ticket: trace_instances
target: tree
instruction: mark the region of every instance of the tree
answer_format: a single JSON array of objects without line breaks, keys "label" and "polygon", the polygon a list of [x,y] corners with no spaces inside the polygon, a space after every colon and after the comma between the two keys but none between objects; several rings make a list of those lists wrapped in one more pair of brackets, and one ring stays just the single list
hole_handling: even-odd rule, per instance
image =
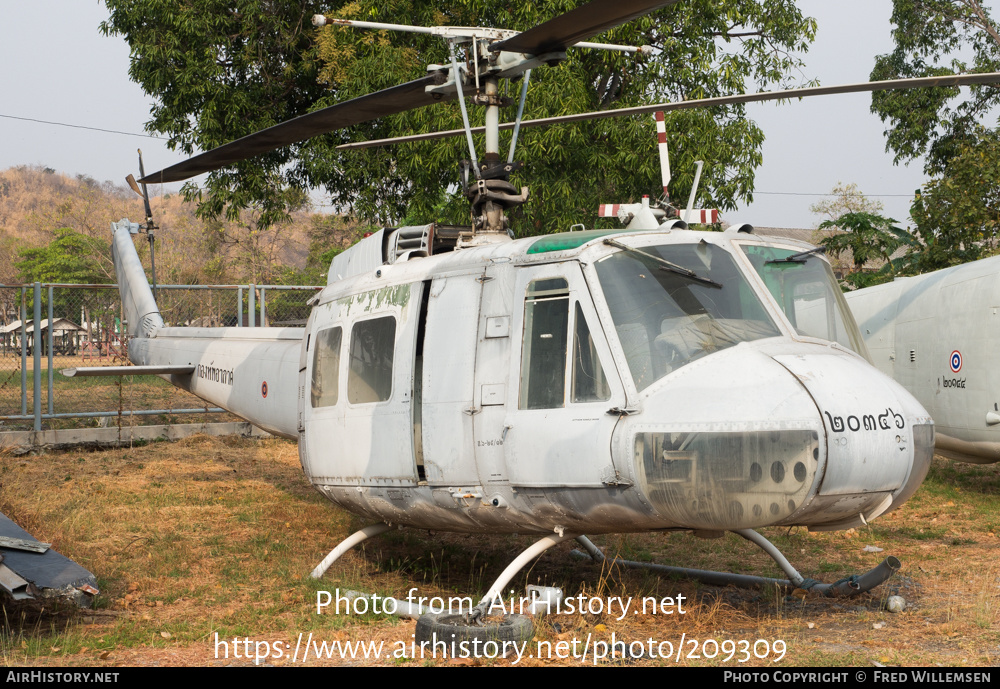
[{"label": "tree", "polygon": [[975,144],[964,142],[958,145],[948,164],[947,171],[928,182],[916,196],[911,213],[924,244],[918,256],[918,264],[921,271],[935,270],[985,257],[996,253],[1000,244],[1000,135],[994,131],[983,131]]},{"label": "tree", "polygon": [[56,238],[46,246],[24,249],[19,252],[20,260],[15,262],[19,279],[23,282],[42,282],[90,284],[104,282],[107,276],[96,256],[103,255],[110,255],[110,244],[79,233],[69,228],[62,228],[56,231]]},{"label": "tree", "polygon": [[[171,0],[105,0],[112,14],[101,30],[125,37],[132,49],[131,77],[156,99],[147,130],[169,135],[171,145],[184,151],[205,150],[304,113],[424,75],[425,64],[447,62],[447,45],[439,38],[425,35],[310,28],[312,13],[374,21],[529,28],[580,3],[557,0],[535,3],[483,3],[475,0],[326,3],[315,0],[204,0],[195,5]],[[762,88],[788,85],[788,75],[801,67],[794,53],[806,49],[814,34],[816,22],[803,16],[791,0],[692,0],[642,18],[605,34],[600,41],[653,45],[658,54],[645,61],[614,52],[574,50],[561,66],[532,72],[526,118],[648,103],[655,99],[698,98],[746,91],[748,82]],[[468,155],[463,138],[346,152],[334,148],[345,141],[460,127],[458,103],[446,103],[334,132],[213,173],[206,183],[200,212],[211,216],[256,206],[265,225],[283,216],[290,191],[323,186],[337,209],[367,222],[389,222],[408,216],[423,221],[468,222],[468,206],[458,193],[449,195],[443,218],[432,215],[442,193],[458,181],[457,160]],[[521,132],[518,158],[528,166],[511,181],[531,186],[532,198],[513,222],[520,233],[549,232],[596,219],[597,203],[635,199],[656,189],[658,177],[652,117],[564,125]],[[702,179],[702,202],[728,210],[752,195],[754,170],[761,162],[762,131],[746,118],[742,106],[674,113],[668,123],[676,198],[685,198],[693,181],[694,159],[709,161]],[[189,198],[199,193],[188,185]]]},{"label": "tree", "polygon": [[[46,246],[19,250],[20,260],[15,262],[21,282],[36,282],[90,284],[106,282],[106,274],[98,256],[110,256],[110,242],[96,239],[67,228],[56,230],[56,238]],[[117,295],[110,291],[94,290],[85,290],[81,293],[73,293],[60,289],[53,297],[54,316],[77,320],[79,307],[84,309],[89,339],[94,318],[109,317],[113,319]],[[33,297],[29,297],[29,314],[33,308]]]},{"label": "tree", "polygon": [[[979,0],[894,0],[893,22],[896,47],[892,53],[877,57],[871,80],[941,75],[968,71],[979,72],[997,71],[1000,66],[1000,38],[993,22]],[[874,92],[872,109],[887,123],[887,150],[895,152],[897,163],[927,155],[926,169],[929,174],[940,174],[961,143],[977,137],[979,119],[1000,102],[1000,91],[992,86],[972,87],[968,98],[960,98],[960,90],[955,87]]]},{"label": "tree", "polygon": [[833,198],[818,202],[810,206],[809,210],[813,213],[826,217],[829,222],[849,213],[862,213],[879,214],[883,209],[883,204],[879,201],[870,200],[863,194],[855,183],[842,184],[839,180],[830,194]]},{"label": "tree", "polygon": [[[921,269],[934,269],[987,255],[996,248],[1000,225],[997,221],[998,195],[997,125],[987,126],[993,108],[1000,104],[1000,88],[980,85],[961,97],[958,88],[919,89],[873,93],[872,110],[886,122],[887,149],[895,153],[897,162],[907,162],[926,155],[924,170],[932,179],[917,197],[911,212],[923,245],[920,260]],[[981,0],[894,0],[893,22],[896,47],[892,53],[877,57],[872,80],[936,75],[970,71],[987,72],[1000,70],[1000,33]]]},{"label": "tree", "polygon": [[[874,213],[861,211],[847,213],[835,219],[827,220],[820,224],[820,229],[839,229],[844,231],[824,239],[820,242],[834,257],[850,250],[854,271],[845,277],[845,283],[855,289],[882,283],[894,278],[906,262],[892,258],[892,254],[902,246],[916,248],[920,245],[911,234],[895,225],[896,221]],[[866,267],[872,263],[876,264],[871,270]]]}]

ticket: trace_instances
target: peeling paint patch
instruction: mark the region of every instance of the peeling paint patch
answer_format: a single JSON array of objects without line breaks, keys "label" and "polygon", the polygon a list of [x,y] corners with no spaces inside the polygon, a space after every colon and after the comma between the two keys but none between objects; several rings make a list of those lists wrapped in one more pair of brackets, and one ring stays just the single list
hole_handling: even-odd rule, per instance
[{"label": "peeling paint patch", "polygon": [[337,300],[338,305],[346,308],[348,317],[352,308],[356,306],[365,312],[381,309],[388,305],[396,306],[403,308],[409,303],[411,292],[411,284],[389,286],[348,296]]}]

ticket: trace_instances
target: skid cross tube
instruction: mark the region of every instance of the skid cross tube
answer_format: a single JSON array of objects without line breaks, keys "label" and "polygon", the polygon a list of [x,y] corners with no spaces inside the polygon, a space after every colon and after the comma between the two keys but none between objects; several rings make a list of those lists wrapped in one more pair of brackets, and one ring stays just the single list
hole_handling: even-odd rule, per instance
[{"label": "skid cross tube", "polygon": [[544,537],[522,552],[501,574],[480,601],[473,611],[473,616],[485,613],[496,598],[502,598],[502,591],[514,576],[530,561],[552,547],[568,539],[577,537],[571,534],[558,535],[554,534]]},{"label": "skid cross tube", "polygon": [[344,554],[355,546],[372,537],[383,533],[391,528],[390,524],[381,523],[368,526],[356,532],[345,539],[339,544],[318,564],[311,574],[312,578],[317,579],[321,578],[330,566]]}]

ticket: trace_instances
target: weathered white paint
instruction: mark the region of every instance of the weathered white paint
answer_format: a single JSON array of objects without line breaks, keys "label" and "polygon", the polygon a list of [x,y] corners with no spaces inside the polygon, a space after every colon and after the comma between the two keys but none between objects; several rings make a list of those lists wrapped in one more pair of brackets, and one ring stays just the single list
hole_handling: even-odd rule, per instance
[{"label": "weathered white paint", "polygon": [[[380,266],[331,283],[321,292],[306,329],[214,329],[156,328],[134,339],[129,352],[137,364],[195,364],[197,373],[171,381],[274,432],[299,439],[303,468],[316,487],[334,502],[359,515],[383,522],[464,532],[607,532],[678,528],[721,530],[781,523],[841,528],[904,500],[922,479],[930,459],[913,428],[931,423],[928,415],[907,392],[845,348],[798,334],[742,257],[734,260],[777,328],[775,337],[739,343],[680,366],[638,391],[630,370],[594,265],[622,249],[604,244],[600,233],[572,233],[551,238],[490,243],[446,254]],[[608,380],[611,395],[605,402],[567,403],[555,409],[519,409],[526,287],[539,277],[560,277],[569,283],[570,324],[580,305]],[[385,401],[351,404],[347,391],[351,331],[358,323],[387,316],[396,321],[392,393]],[[309,390],[317,332],[341,326],[340,395],[335,406],[313,409]],[[615,241],[635,248],[672,243],[710,245],[739,258],[735,241],[771,243],[753,235],[666,230],[615,233]],[[889,410],[899,414],[904,426],[890,434],[880,427],[839,432],[834,421]],[[650,458],[643,442],[688,437],[697,453],[680,448]],[[123,275],[128,290],[141,291],[137,275]],[[143,316],[126,304],[128,319]],[[742,448],[729,461],[728,446]],[[670,474],[679,465],[691,470]]]}]

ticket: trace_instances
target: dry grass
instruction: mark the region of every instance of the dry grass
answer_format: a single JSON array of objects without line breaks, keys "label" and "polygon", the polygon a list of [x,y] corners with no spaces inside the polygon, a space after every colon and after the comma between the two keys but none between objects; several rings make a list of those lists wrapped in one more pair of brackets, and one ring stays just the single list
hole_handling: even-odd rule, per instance
[{"label": "dry grass", "polygon": [[[126,361],[105,358],[102,362],[66,356],[53,358],[53,411],[58,414],[66,413],[196,409],[205,407],[207,402],[154,376],[90,377],[66,377],[61,374],[61,369],[82,366],[125,365]],[[211,414],[187,414],[123,415],[120,420],[117,416],[107,417],[48,419],[43,422],[45,429],[74,428],[85,426],[114,425],[132,426],[183,422],[197,423],[238,420],[235,416],[222,412]],[[12,415],[21,414],[21,402],[19,390],[21,374],[19,370],[0,370],[0,405],[0,414]],[[8,420],[2,423],[3,430],[31,430],[31,419],[20,421]],[[27,409],[29,415],[33,407],[31,357],[28,358],[28,382]],[[42,368],[42,409],[46,414],[48,402],[47,381],[48,369]],[[0,359],[0,368],[11,361]],[[47,360],[43,359],[43,366],[47,366]]]},{"label": "dry grass", "polygon": [[[28,530],[98,574],[102,592],[97,611],[53,610],[5,605],[0,660],[4,665],[188,665],[247,664],[246,659],[216,659],[214,639],[244,638],[295,645],[299,632],[320,642],[382,641],[387,651],[411,642],[415,624],[380,615],[315,614],[316,590],[356,589],[404,598],[413,585],[421,595],[481,595],[512,557],[533,539],[513,536],[459,536],[402,530],[374,538],[339,561],[319,583],[307,575],[329,549],[364,523],[326,504],[302,476],[294,444],[276,440],[261,441],[196,437],[182,442],[103,452],[69,452],[30,457],[0,457],[0,508]],[[679,665],[775,666],[773,657],[740,662],[690,657],[691,640],[784,641],[788,651],[778,665],[991,665],[998,656],[998,546],[1000,469],[936,461],[927,483],[907,505],[862,531],[827,534],[772,529],[766,532],[804,574],[829,582],[870,568],[889,553],[903,560],[903,570],[875,592],[852,599],[800,598],[770,592],[708,587],[570,558],[568,543],[548,553],[514,579],[518,592],[526,582],[558,585],[571,596],[685,597],[684,615],[579,614],[539,618],[535,640],[555,645],[612,640],[670,642],[676,647],[685,638]],[[609,552],[631,559],[781,577],[769,558],[735,536],[705,542],[684,534],[642,534],[594,538]],[[457,661],[384,658],[377,660],[324,660],[319,664],[437,664]],[[909,608],[899,615],[883,610],[884,600],[891,592],[905,596]],[[679,664],[646,654],[600,664]],[[580,664],[580,659],[522,659],[519,664]],[[507,666],[516,658],[476,661]],[[882,554],[862,551],[868,544],[886,549]],[[270,658],[269,665],[290,664],[289,658]]]}]

